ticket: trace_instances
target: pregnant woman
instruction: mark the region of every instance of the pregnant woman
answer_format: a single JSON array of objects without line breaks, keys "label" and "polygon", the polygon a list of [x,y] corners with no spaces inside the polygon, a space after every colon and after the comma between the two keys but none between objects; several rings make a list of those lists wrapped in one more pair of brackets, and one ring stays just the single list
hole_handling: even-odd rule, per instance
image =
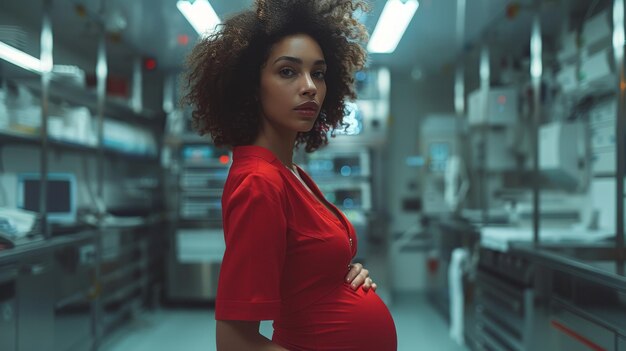
[{"label": "pregnant woman", "polygon": [[[396,330],[390,313],[375,291],[376,286],[360,264],[350,264],[358,249],[354,228],[338,208],[326,200],[312,179],[292,161],[294,148],[302,146],[309,153],[328,143],[327,132],[342,125],[346,98],[354,99],[353,76],[365,63],[367,57],[361,43],[367,38],[366,30],[354,17],[354,12],[365,7],[359,0],[282,0],[266,1],[256,0],[255,9],[240,13],[229,19],[213,34],[203,39],[195,48],[189,59],[188,89],[186,100],[193,105],[193,122],[200,134],[210,134],[215,144],[233,147],[233,161],[223,193],[222,204],[226,249],[219,277],[215,316],[218,351],[243,350],[332,350],[393,351],[397,349]],[[259,333],[260,320],[274,320],[272,341]]]}]

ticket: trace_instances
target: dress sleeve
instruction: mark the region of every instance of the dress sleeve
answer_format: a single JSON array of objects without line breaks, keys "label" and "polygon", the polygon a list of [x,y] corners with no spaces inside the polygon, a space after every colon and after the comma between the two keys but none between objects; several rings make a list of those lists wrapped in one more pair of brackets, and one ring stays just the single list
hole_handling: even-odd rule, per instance
[{"label": "dress sleeve", "polygon": [[223,201],[223,214],[226,249],[221,266],[217,292],[215,318],[219,320],[246,320],[253,321],[278,319],[280,311],[280,285],[286,249],[286,237],[287,227],[283,202],[277,185],[265,176],[251,173]]}]

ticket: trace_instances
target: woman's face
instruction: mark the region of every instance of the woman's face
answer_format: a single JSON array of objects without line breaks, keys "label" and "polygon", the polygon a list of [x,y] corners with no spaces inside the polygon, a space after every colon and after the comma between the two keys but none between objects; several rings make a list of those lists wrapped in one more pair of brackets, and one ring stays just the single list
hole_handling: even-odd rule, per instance
[{"label": "woman's face", "polygon": [[309,132],[318,116],[326,94],[326,86],[325,79],[326,65],[321,48],[313,38],[305,34],[297,34],[285,37],[272,46],[268,59],[261,68],[260,89],[260,99],[263,117],[262,128],[271,128],[281,133],[288,132]]}]

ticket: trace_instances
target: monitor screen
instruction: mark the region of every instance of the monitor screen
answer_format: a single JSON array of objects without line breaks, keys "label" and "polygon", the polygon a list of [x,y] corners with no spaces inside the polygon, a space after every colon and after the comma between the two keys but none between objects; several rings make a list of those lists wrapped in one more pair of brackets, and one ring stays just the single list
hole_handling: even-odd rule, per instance
[{"label": "monitor screen", "polygon": [[449,143],[445,142],[431,142],[428,148],[429,150],[430,170],[437,173],[442,173],[445,171],[446,165],[450,152],[450,147]]},{"label": "monitor screen", "polygon": [[[75,189],[76,182],[74,174],[53,173],[48,175],[47,184],[47,207],[48,219],[51,222],[64,223],[71,223],[76,221]],[[20,174],[18,177],[18,192],[17,196],[18,202],[18,207],[27,210],[36,212],[40,211],[40,174]]]}]

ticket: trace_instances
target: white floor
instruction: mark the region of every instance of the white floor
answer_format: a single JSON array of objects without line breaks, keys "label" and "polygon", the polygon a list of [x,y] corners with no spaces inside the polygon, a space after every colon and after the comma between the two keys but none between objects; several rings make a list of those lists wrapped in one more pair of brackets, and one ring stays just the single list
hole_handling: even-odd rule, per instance
[{"label": "white floor", "polygon": [[[162,309],[154,311],[148,311],[136,318],[119,331],[105,340],[100,351],[200,351],[215,350],[215,328],[214,311],[209,308],[200,308],[188,309]],[[464,351],[468,349],[455,344],[448,336],[447,325],[439,313],[434,310],[423,295],[417,294],[404,294],[394,296],[393,303],[390,307],[396,326],[398,337],[398,351],[413,351],[426,350],[449,351]],[[271,322],[262,322],[260,331],[266,336],[270,337],[272,332]]]}]

